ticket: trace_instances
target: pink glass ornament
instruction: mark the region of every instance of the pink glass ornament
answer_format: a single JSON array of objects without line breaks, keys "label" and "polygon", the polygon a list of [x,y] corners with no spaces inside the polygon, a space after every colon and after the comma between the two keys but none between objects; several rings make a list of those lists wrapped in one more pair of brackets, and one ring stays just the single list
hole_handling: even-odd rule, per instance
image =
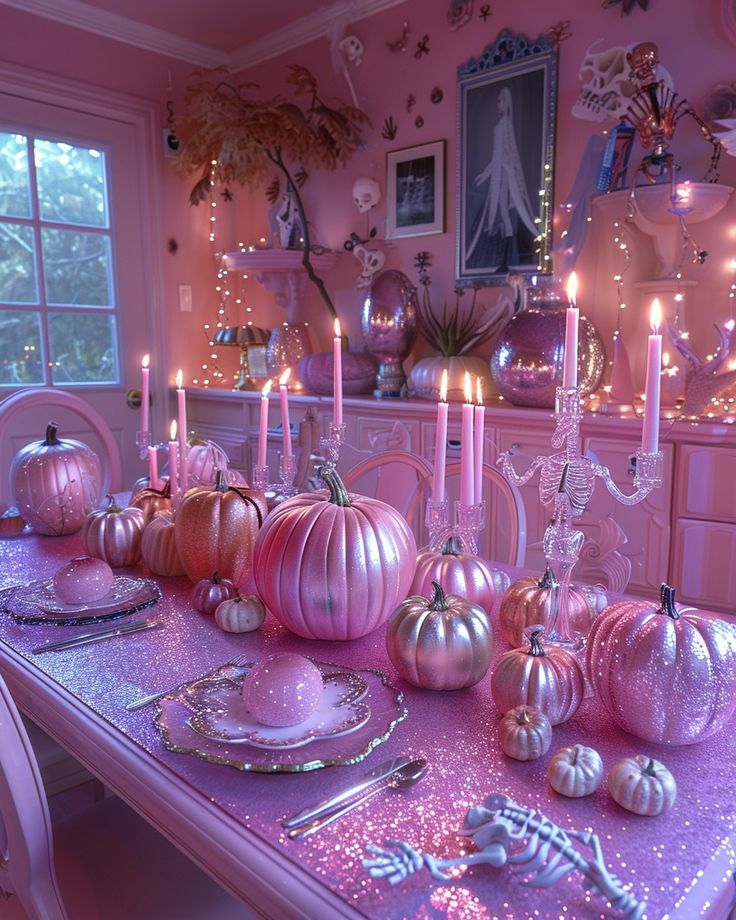
[{"label": "pink glass ornament", "polygon": [[320,671],[312,662],[299,654],[289,653],[269,658],[255,666],[246,676],[243,686],[243,696],[246,707],[261,724],[278,727],[296,725],[304,721],[312,714],[319,704],[323,690],[323,683]]},{"label": "pink glass ornament", "polygon": [[53,576],[53,587],[58,598],[66,604],[81,604],[99,600],[108,594],[112,587],[114,579],[112,568],[103,560],[89,556],[76,557],[61,567]]},{"label": "pink glass ornament", "polygon": [[610,606],[592,623],[587,648],[587,668],[592,685],[612,719],[623,729],[648,741],[678,745],[698,742],[719,731],[736,710],[736,627],[719,619],[704,616],[698,611],[679,612],[675,605],[673,588],[662,584],[660,606],[644,601],[623,601]]}]

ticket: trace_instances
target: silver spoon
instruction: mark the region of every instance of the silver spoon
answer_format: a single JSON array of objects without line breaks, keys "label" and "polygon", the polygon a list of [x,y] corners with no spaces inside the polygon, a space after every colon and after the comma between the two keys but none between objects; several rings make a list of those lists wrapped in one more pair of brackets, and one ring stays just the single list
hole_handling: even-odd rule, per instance
[{"label": "silver spoon", "polygon": [[403,767],[390,777],[387,781],[376,786],[357,799],[330,813],[308,824],[289,830],[288,837],[292,839],[299,839],[309,836],[348,813],[378,793],[386,789],[392,790],[410,787],[422,779],[429,769],[429,762],[423,758],[416,758]]}]

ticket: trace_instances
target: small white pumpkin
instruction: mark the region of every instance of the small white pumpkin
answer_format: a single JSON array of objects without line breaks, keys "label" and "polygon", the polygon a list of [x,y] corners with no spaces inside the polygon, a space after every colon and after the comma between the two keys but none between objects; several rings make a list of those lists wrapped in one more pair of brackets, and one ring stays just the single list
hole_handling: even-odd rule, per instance
[{"label": "small white pumpkin", "polygon": [[603,776],[603,762],[597,751],[592,748],[578,744],[571,747],[562,748],[551,759],[548,766],[547,777],[550,784],[555,791],[562,795],[570,797],[584,797],[595,791],[601,783]]},{"label": "small white pumpkin", "polygon": [[547,752],[551,744],[552,730],[549,718],[537,707],[529,705],[520,705],[507,712],[502,719],[499,728],[499,737],[502,750],[508,756],[521,761],[534,760]]},{"label": "small white pumpkin", "polygon": [[215,610],[215,622],[223,631],[234,633],[241,633],[254,631],[263,624],[266,614],[265,606],[257,595],[251,594],[250,595],[240,596],[221,602]]},{"label": "small white pumpkin", "polygon": [[661,763],[646,755],[639,755],[623,758],[614,765],[609,774],[608,783],[610,794],[619,805],[636,814],[648,816],[656,816],[671,808],[676,798],[677,790],[675,779],[670,771]]}]

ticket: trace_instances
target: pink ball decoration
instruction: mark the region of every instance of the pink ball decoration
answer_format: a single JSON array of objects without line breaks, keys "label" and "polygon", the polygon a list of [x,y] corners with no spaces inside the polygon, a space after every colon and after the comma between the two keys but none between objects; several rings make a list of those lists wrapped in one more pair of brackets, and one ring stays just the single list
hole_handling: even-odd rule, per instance
[{"label": "pink ball decoration", "polygon": [[82,556],[73,559],[61,567],[53,576],[53,587],[58,598],[63,602],[69,604],[79,604],[97,601],[106,596],[112,588],[114,577],[112,569],[104,560],[88,556]]},{"label": "pink ball decoration", "polygon": [[593,622],[587,646],[587,668],[592,685],[612,719],[624,730],[647,741],[677,745],[699,742],[720,730],[736,711],[736,626],[693,610],[679,611],[675,605],[673,588],[663,583],[660,604],[644,601],[623,601],[610,606]]},{"label": "pink ball decoration", "polygon": [[255,666],[246,676],[243,687],[244,702],[251,714],[262,724],[279,727],[296,725],[306,720],[318,707],[323,691],[323,683],[320,671],[311,661],[296,653],[288,653],[269,658]]}]

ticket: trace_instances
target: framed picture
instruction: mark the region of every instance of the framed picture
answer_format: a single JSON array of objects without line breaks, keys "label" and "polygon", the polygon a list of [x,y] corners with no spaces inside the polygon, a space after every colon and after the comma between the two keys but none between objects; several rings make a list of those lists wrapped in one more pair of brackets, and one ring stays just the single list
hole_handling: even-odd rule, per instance
[{"label": "framed picture", "polygon": [[505,31],[478,57],[459,67],[459,122],[457,215],[457,278],[459,285],[504,283],[508,272],[530,274],[550,269],[552,195],[553,191],[557,53],[547,35],[531,41],[524,36]]},{"label": "framed picture", "polygon": [[445,144],[443,140],[387,153],[386,204],[386,239],[420,236],[444,232],[444,176]]}]

